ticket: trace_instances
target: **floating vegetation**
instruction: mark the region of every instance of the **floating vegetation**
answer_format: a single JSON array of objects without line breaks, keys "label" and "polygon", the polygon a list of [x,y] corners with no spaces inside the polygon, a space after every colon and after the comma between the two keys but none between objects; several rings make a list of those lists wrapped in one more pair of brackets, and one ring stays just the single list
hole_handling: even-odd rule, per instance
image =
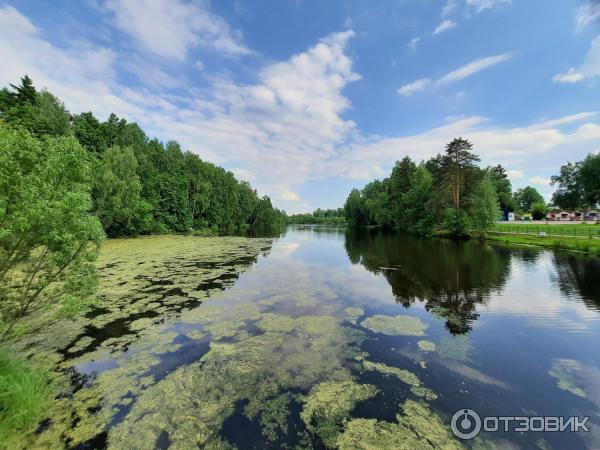
[{"label": "floating vegetation", "polygon": [[348,307],[344,309],[344,311],[348,319],[353,322],[356,322],[358,318],[364,315],[364,311],[362,308],[354,307]]},{"label": "floating vegetation", "polygon": [[576,381],[574,378],[572,369],[577,363],[575,360],[557,360],[552,366],[548,373],[552,377],[557,379],[557,387],[579,397],[587,398],[587,394],[582,388],[578,386]]},{"label": "floating vegetation", "polygon": [[419,318],[406,315],[389,316],[383,315],[374,315],[361,322],[362,326],[371,330],[372,331],[389,335],[422,336],[425,334],[425,330],[428,328],[428,324],[424,323]]},{"label": "floating vegetation", "polygon": [[469,354],[472,350],[472,345],[470,339],[467,335],[459,335],[457,336],[446,336],[442,338],[438,350],[439,355],[445,358],[463,362],[469,361]]},{"label": "floating vegetation", "polygon": [[358,403],[374,396],[378,391],[375,386],[358,384],[350,381],[326,381],[313,387],[305,401],[303,409],[300,415],[309,430],[319,435],[327,447],[334,447],[343,422]]},{"label": "floating vegetation", "polygon": [[341,450],[377,450],[398,449],[403,450],[426,449],[463,449],[462,445],[454,439],[448,428],[443,423],[437,414],[433,412],[422,402],[407,400],[402,406],[403,415],[397,415],[397,423],[393,423],[361,418],[351,420],[346,424],[344,432],[337,438],[336,446]]},{"label": "floating vegetation", "polygon": [[418,341],[418,346],[420,350],[427,352],[433,352],[437,350],[436,345],[434,342],[426,340],[422,340]]},{"label": "floating vegetation", "polygon": [[393,367],[380,363],[363,360],[362,362],[363,366],[366,370],[375,371],[387,376],[394,376],[404,383],[411,386],[411,392],[416,396],[424,399],[430,401],[437,399],[437,395],[431,390],[423,386],[417,375],[410,371]]}]

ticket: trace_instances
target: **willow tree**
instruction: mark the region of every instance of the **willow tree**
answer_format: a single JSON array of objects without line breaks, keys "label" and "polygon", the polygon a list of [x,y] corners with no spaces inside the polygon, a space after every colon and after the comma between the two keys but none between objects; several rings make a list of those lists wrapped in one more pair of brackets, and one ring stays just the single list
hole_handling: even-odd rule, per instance
[{"label": "willow tree", "polygon": [[40,141],[23,129],[11,129],[0,121],[0,341],[10,338],[23,328],[18,326],[22,319],[34,311],[49,307],[69,314],[78,311],[93,295],[96,285],[95,257],[104,234],[97,218],[91,214],[90,183],[90,171],[86,152],[74,137],[46,138]]}]

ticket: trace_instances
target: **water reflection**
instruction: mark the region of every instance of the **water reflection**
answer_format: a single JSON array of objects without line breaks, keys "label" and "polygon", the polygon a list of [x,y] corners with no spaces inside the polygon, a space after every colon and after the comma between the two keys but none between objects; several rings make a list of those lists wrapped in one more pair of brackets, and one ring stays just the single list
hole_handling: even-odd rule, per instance
[{"label": "water reflection", "polygon": [[401,234],[364,230],[347,230],[345,248],[352,263],[361,264],[370,271],[384,276],[389,283],[397,302],[407,307],[417,301],[424,302],[426,310],[445,319],[447,329],[453,334],[462,334],[471,330],[472,322],[478,318],[476,305],[485,302],[493,292],[499,292],[504,285],[510,272],[511,262],[511,254],[509,250],[497,249],[475,242],[458,242],[436,239],[419,239]]},{"label": "water reflection", "polygon": [[552,280],[558,287],[561,294],[567,297],[571,297],[576,296],[581,298],[588,307],[596,310],[600,310],[600,293],[598,275],[600,272],[600,260],[593,258],[588,258],[576,256],[568,256],[556,254],[553,259],[557,275],[553,275]]}]

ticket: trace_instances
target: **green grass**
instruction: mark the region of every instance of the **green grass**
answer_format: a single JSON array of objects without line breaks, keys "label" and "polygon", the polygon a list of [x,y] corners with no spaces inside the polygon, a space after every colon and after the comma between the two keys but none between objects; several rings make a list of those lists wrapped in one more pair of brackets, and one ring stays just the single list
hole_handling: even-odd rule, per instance
[{"label": "green grass", "polygon": [[600,239],[590,239],[573,237],[549,236],[542,237],[534,235],[500,234],[495,234],[491,233],[487,236],[489,240],[505,244],[528,245],[532,245],[557,249],[563,249],[584,252],[596,256],[600,256]]},{"label": "green grass", "polygon": [[47,406],[53,397],[54,389],[47,372],[28,361],[10,354],[4,350],[0,350],[0,437],[0,448],[18,448],[22,446],[25,436],[35,430]]},{"label": "green grass", "polygon": [[537,235],[541,232],[544,232],[549,235],[568,236],[591,237],[600,237],[600,225],[594,224],[574,223],[566,224],[525,224],[503,223],[498,223],[493,226],[492,231],[518,233],[524,233]]}]

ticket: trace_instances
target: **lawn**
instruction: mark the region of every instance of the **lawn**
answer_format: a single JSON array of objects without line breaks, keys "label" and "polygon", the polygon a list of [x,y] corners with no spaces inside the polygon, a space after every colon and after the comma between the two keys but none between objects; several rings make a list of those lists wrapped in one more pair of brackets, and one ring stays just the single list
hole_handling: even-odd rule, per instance
[{"label": "lawn", "polygon": [[593,237],[600,238],[600,224],[571,223],[567,224],[549,224],[531,223],[533,224],[496,223],[491,231],[510,233],[539,235],[542,232],[549,236],[563,236],[586,237]]}]

